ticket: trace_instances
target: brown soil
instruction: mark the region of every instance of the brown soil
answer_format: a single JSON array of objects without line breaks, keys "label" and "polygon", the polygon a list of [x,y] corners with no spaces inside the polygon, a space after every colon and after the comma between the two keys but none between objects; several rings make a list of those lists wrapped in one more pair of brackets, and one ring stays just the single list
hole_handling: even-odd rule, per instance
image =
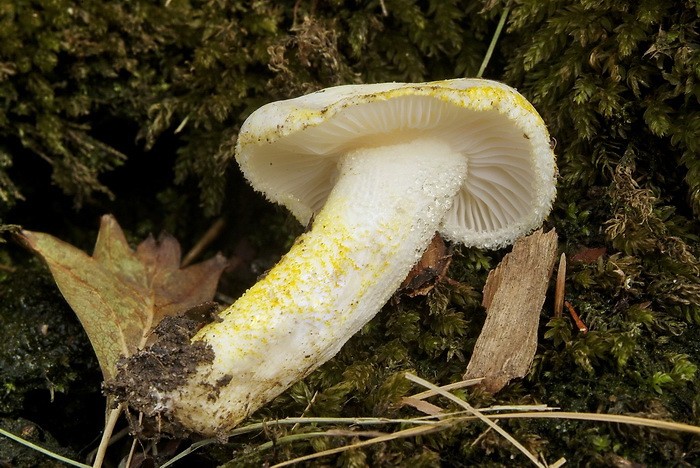
[{"label": "brown soil", "polygon": [[105,393],[115,398],[117,402],[126,403],[129,410],[143,413],[144,417],[140,424],[133,424],[139,418],[131,418],[134,432],[145,437],[160,436],[163,432],[179,437],[188,435],[186,430],[169,417],[167,401],[163,401],[163,395],[185,384],[200,364],[207,364],[213,362],[214,354],[210,346],[198,341],[191,343],[191,339],[203,323],[199,320],[190,318],[186,315],[177,317],[167,317],[161,321],[154,331],[157,337],[154,343],[130,357],[122,359],[118,364],[118,371],[116,377],[104,384]]}]

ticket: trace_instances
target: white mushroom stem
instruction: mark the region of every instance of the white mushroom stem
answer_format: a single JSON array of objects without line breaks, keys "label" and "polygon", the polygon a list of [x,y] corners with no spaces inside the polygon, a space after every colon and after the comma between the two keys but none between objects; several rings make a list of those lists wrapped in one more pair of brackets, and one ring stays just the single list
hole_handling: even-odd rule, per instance
[{"label": "white mushroom stem", "polygon": [[212,365],[199,367],[186,385],[169,394],[158,396],[173,418],[189,429],[205,434],[223,434],[251,413],[336,354],[346,341],[373,317],[390,298],[427,246],[449,208],[466,174],[466,158],[445,143],[431,139],[417,139],[412,141],[353,150],[341,158],[336,185],[314,222],[312,230],[299,237],[290,251],[263,279],[252,287],[235,303],[220,314],[221,321],[206,325],[192,340],[202,340],[212,347],[215,356]]}]

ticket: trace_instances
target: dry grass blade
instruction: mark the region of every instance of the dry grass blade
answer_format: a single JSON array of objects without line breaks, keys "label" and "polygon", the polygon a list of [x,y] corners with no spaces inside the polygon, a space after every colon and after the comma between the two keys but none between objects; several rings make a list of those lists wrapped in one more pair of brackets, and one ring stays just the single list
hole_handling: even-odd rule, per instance
[{"label": "dry grass blade", "polygon": [[[444,409],[431,403],[424,401],[425,399],[438,394],[434,391],[428,390],[411,396],[402,398],[402,404],[413,407],[425,414],[432,416],[440,415],[445,413]],[[484,378],[478,378],[476,379],[464,380],[439,387],[446,391],[462,388],[480,383]]]},{"label": "dry grass blade", "polygon": [[217,239],[225,227],[226,223],[224,218],[218,218],[208,229],[204,234],[183,258],[181,265],[181,269],[191,264],[212,242]]},{"label": "dry grass blade", "polygon": [[560,459],[553,463],[548,465],[548,468],[559,468],[565,464],[566,463],[566,459],[564,458],[560,458]]},{"label": "dry grass blade", "polygon": [[506,6],[502,13],[498,24],[488,48],[476,77],[480,79],[483,75],[492,55],[506,21],[506,19],[509,13],[510,6]]},{"label": "dry grass blade", "polygon": [[444,408],[438,406],[423,400],[417,399],[413,397],[403,397],[401,400],[402,405],[410,406],[423,413],[427,415],[434,416],[442,415],[446,413]]},{"label": "dry grass blade", "polygon": [[525,419],[529,418],[548,419],[567,419],[626,424],[661,429],[692,433],[700,435],[700,427],[692,425],[670,421],[651,419],[634,416],[611,414],[564,412],[557,411],[556,412],[538,413],[530,412],[503,414],[488,416],[492,418],[496,417],[502,419]]},{"label": "dry grass blade", "polygon": [[473,414],[477,418],[496,431],[530,459],[532,463],[539,467],[544,468],[537,458],[531,453],[521,444],[493,421],[463,400],[449,392],[445,391],[433,384],[419,377],[409,373],[404,374],[408,380],[423,386],[438,393],[442,396],[449,399]]},{"label": "dry grass blade", "polygon": [[274,441],[270,441],[260,445],[255,448],[255,452],[259,452],[271,449],[278,446],[302,440],[306,440],[319,437],[352,437],[350,438],[368,437],[377,438],[392,435],[387,433],[379,431],[358,431],[348,430],[332,429],[327,431],[315,432],[309,432],[296,434],[292,434],[276,438]]},{"label": "dry grass blade", "polygon": [[[354,426],[396,424],[413,424],[418,426],[390,434],[379,436],[357,443],[283,462],[275,466],[281,467],[308,460],[338,453],[348,450],[391,440],[416,436],[445,429],[454,425],[477,420],[508,419],[565,419],[624,424],[691,433],[700,435],[700,427],[676,422],[650,419],[635,416],[554,411],[545,405],[517,405],[515,406],[496,406],[478,409],[478,415],[473,414],[475,410],[459,411],[432,416],[426,416],[404,419],[376,418],[335,418],[313,417],[291,418],[250,424],[236,429],[229,434],[231,437],[248,433],[261,431],[265,426],[275,425],[324,424],[345,424]],[[374,435],[373,431],[349,432],[332,429],[325,432],[287,435],[286,442],[318,436]],[[217,443],[219,439],[207,439],[195,443],[161,466],[165,468],[204,446]],[[561,466],[566,460],[561,459],[548,466],[550,468]],[[495,411],[520,411],[515,413],[483,414]],[[460,406],[464,406],[465,402],[461,400]],[[434,390],[432,394],[442,394]],[[266,448],[264,443],[260,448]]]},{"label": "dry grass blade", "polygon": [[330,455],[343,452],[349,450],[401,438],[414,437],[443,429],[439,426],[418,426],[402,430],[393,433],[359,442],[345,446],[327,450],[300,457],[273,465],[269,468],[278,468],[291,465],[305,461]]},{"label": "dry grass blade", "polygon": [[[318,391],[317,390],[309,401],[301,416],[299,416],[303,418],[308,412],[311,408],[315,401],[318,395]],[[292,432],[296,430],[299,426],[299,422],[293,426],[291,430]]]},{"label": "dry grass blade", "polygon": [[[483,378],[476,378],[472,379],[468,379],[438,387],[445,391],[449,391],[475,385],[483,381]],[[410,398],[421,400],[438,394],[438,392],[431,390],[427,390],[411,396]]]},{"label": "dry grass blade", "polygon": [[[270,425],[283,426],[291,425],[296,426],[303,424],[346,424],[349,426],[358,426],[396,424],[414,424],[423,427],[437,427],[437,429],[447,428],[449,424],[437,421],[431,416],[425,416],[409,419],[398,419],[369,417],[363,418],[337,418],[315,417],[297,417],[254,423],[235,429],[227,435],[233,437],[251,433],[263,431],[265,427]],[[216,438],[202,440],[194,443],[185,450],[163,464],[160,468],[166,468],[202,447],[221,442]],[[338,429],[332,429],[323,434],[326,435],[332,435],[337,434]],[[258,449],[264,448],[265,443],[255,448]],[[354,436],[362,433],[353,433]],[[353,448],[348,445],[348,449]],[[312,433],[304,433],[307,435]]]},{"label": "dry grass blade", "polygon": [[479,409],[481,413],[491,412],[510,411],[522,412],[527,411],[551,411],[558,410],[558,407],[550,407],[546,405],[542,404],[536,405],[495,405],[485,408],[481,408]]}]

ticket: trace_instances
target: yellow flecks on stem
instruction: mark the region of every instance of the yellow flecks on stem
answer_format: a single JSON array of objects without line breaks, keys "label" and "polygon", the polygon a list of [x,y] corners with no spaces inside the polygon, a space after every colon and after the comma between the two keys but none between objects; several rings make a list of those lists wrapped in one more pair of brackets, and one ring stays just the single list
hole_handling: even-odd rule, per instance
[{"label": "yellow flecks on stem", "polygon": [[[264,362],[271,352],[280,353],[293,350],[279,348],[277,341],[286,339],[287,335],[301,331],[307,336],[315,333],[319,340],[345,341],[344,330],[357,323],[357,309],[362,303],[362,299],[372,287],[381,283],[400,244],[393,236],[396,230],[395,223],[402,223],[399,219],[382,222],[375,234],[379,239],[369,240],[358,234],[357,228],[335,213],[347,213],[350,201],[337,199],[320,213],[311,231],[300,236],[290,250],[266,276],[253,286],[237,301],[221,314],[222,321],[214,322],[204,327],[193,339],[213,342],[229,341],[227,348],[215,356],[215,367],[230,368],[235,361],[239,368],[246,363]],[[315,362],[314,350],[310,350],[308,360]],[[344,289],[347,284],[355,284]]]}]

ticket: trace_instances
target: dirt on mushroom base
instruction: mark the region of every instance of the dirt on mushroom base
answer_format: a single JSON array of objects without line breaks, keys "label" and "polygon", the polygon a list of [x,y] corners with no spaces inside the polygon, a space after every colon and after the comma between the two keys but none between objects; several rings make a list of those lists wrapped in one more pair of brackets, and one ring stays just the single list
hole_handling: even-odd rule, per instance
[{"label": "dirt on mushroom base", "polygon": [[[158,438],[164,432],[176,437],[186,437],[190,434],[178,423],[169,417],[168,402],[160,399],[159,394],[171,391],[185,384],[189,376],[193,374],[198,366],[213,363],[214,353],[210,346],[200,341],[191,343],[190,339],[202,327],[202,321],[185,316],[167,317],[161,321],[154,331],[156,339],[153,345],[118,363],[118,371],[116,377],[104,384],[104,389],[107,393],[116,397],[117,401],[125,403],[132,409],[142,412],[146,416],[140,424],[135,417],[130,419],[133,431],[141,437]],[[212,388],[212,397],[216,396],[219,388]]]}]

